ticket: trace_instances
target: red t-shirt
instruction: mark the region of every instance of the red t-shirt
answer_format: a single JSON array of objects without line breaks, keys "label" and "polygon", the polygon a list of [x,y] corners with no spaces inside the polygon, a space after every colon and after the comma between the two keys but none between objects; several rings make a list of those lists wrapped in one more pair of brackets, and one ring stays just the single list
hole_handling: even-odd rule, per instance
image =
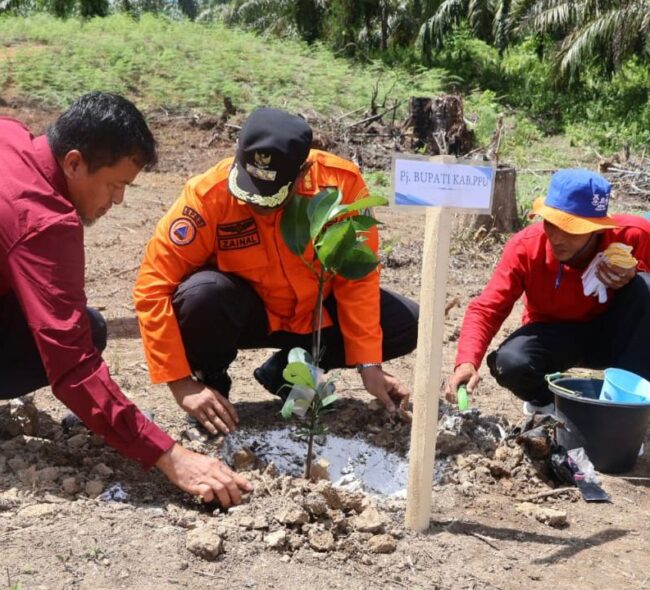
[{"label": "red t-shirt", "polygon": [[[489,344],[521,295],[525,297],[522,323],[541,322],[545,323],[571,321],[576,322],[589,321],[607,309],[617,292],[609,289],[607,303],[600,304],[596,296],[584,296],[581,277],[585,269],[575,269],[561,263],[555,259],[540,221],[515,234],[507,243],[501,258],[489,282],[481,294],[471,301],[466,312],[459,339],[455,366],[469,362],[478,369]],[[650,268],[650,222],[642,217],[627,215],[613,215],[620,227],[606,230],[600,235],[599,251],[604,251],[612,242],[620,242],[633,246],[632,254],[639,260],[638,271],[647,272]]]},{"label": "red t-shirt", "polygon": [[54,395],[82,419],[85,424],[125,456],[137,460],[146,468],[150,468],[175,441],[143,415],[112,380],[100,354],[93,345],[84,289],[84,260],[83,227],[74,207],[69,200],[64,175],[50,149],[45,136],[34,138],[20,122],[0,116],[0,292],[0,296],[13,292],[20,304],[37,346]]}]

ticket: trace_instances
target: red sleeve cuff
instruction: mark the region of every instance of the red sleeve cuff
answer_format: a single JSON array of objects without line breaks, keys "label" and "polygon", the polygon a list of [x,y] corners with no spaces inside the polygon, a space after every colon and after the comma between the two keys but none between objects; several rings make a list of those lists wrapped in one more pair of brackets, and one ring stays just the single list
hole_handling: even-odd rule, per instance
[{"label": "red sleeve cuff", "polygon": [[465,363],[469,363],[473,365],[477,371],[479,370],[483,360],[485,354],[481,355],[476,354],[474,355],[469,355],[457,356],[454,365],[454,369],[460,365]]},{"label": "red sleeve cuff", "polygon": [[153,422],[149,421],[147,425],[140,431],[140,436],[129,445],[128,448],[121,450],[122,454],[140,463],[145,470],[147,470],[154,466],[158,459],[175,444],[175,440],[161,429]]}]

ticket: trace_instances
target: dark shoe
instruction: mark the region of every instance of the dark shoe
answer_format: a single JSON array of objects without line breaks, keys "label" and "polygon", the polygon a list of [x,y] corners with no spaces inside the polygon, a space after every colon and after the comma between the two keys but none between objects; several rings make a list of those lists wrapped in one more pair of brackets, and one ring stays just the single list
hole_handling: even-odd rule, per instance
[{"label": "dark shoe", "polygon": [[282,374],[288,362],[288,352],[283,350],[279,350],[270,357],[259,367],[254,370],[253,374],[255,379],[270,393],[279,397],[285,401],[288,396],[291,389],[291,384],[284,379]]},{"label": "dark shoe", "polygon": [[216,390],[227,399],[231,388],[232,382],[226,370],[213,372],[205,371],[197,371],[196,374],[197,379],[209,387]]}]

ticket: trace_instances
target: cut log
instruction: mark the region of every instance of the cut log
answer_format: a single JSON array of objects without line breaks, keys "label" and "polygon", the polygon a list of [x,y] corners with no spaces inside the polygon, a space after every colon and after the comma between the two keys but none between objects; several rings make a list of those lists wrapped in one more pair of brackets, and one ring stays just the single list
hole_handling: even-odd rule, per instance
[{"label": "cut log", "polygon": [[429,145],[430,127],[431,98],[425,97],[411,97],[409,105],[409,122],[413,129],[413,136],[411,146],[413,150],[420,151]]},{"label": "cut log", "polygon": [[471,150],[474,139],[473,132],[466,127],[464,117],[463,105],[461,97],[454,95],[444,95],[437,97],[411,97],[409,105],[409,117],[408,121],[413,128],[412,149],[432,155],[451,154],[459,156],[465,154]]},{"label": "cut log", "polygon": [[474,216],[473,224],[473,228],[477,229],[482,226],[488,231],[494,229],[499,232],[513,232],[519,230],[521,225],[518,212],[516,196],[516,168],[504,166],[499,166],[496,171],[493,199],[492,215],[487,214]]}]

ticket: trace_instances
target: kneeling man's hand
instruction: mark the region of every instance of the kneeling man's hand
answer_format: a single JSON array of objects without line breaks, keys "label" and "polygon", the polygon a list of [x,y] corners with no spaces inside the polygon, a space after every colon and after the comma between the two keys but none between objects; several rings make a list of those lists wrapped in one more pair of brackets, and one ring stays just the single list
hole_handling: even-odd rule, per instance
[{"label": "kneeling man's hand", "polygon": [[177,402],[188,414],[196,419],[212,434],[220,432],[227,434],[236,430],[239,419],[236,410],[229,400],[217,391],[200,382],[195,381],[190,377],[167,383]]},{"label": "kneeling man's hand", "polygon": [[379,400],[389,412],[394,413],[398,408],[405,412],[409,401],[409,392],[406,388],[400,381],[390,374],[385,372],[380,366],[372,366],[362,369],[360,373],[365,389]]},{"label": "kneeling man's hand", "polygon": [[217,501],[225,508],[242,503],[241,494],[252,491],[253,487],[246,479],[234,472],[218,459],[202,455],[186,449],[178,444],[175,445],[160,457],[156,465],[167,477],[174,484],[181,489],[193,495],[201,497],[205,502]]},{"label": "kneeling man's hand", "polygon": [[620,289],[629,283],[636,274],[636,267],[630,268],[623,268],[609,263],[603,259],[598,264],[596,275],[601,282],[608,288],[613,289]]},{"label": "kneeling man's hand", "polygon": [[456,392],[461,385],[466,385],[468,392],[471,393],[475,390],[480,380],[479,373],[472,363],[462,363],[456,367],[453,374],[448,381],[445,390],[445,398],[451,403],[455,403],[457,400]]}]

